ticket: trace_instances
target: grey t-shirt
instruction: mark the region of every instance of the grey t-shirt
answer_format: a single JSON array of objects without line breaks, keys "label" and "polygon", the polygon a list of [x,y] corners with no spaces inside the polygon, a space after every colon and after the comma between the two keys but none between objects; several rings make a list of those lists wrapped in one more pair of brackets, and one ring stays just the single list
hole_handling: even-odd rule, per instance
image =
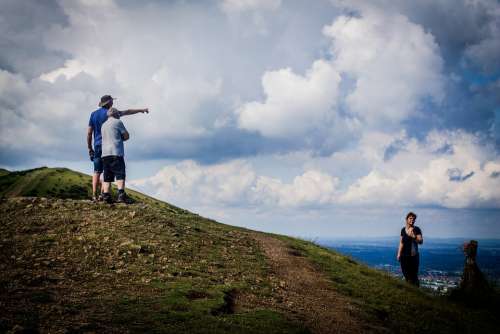
[{"label": "grey t-shirt", "polygon": [[101,128],[102,142],[102,157],[107,156],[124,156],[124,147],[123,142],[122,135],[127,131],[122,121],[113,117],[108,117],[108,119],[103,123]]}]

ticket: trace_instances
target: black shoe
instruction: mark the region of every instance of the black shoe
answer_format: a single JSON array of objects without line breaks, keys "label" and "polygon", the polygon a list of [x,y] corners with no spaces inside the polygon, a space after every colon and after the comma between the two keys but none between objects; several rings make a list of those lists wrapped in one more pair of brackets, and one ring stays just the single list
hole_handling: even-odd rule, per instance
[{"label": "black shoe", "polygon": [[124,192],[120,192],[122,193],[118,193],[117,202],[120,203],[130,204],[134,201]]},{"label": "black shoe", "polygon": [[108,193],[103,193],[102,196],[102,200],[107,203],[110,204],[114,203],[113,202],[111,195]]}]

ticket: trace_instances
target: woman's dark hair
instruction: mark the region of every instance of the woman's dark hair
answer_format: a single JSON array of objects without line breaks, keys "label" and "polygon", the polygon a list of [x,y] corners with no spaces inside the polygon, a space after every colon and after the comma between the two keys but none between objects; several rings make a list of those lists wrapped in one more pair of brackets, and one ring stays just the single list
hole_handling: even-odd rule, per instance
[{"label": "woman's dark hair", "polygon": [[409,212],[406,216],[406,221],[409,217],[413,216],[415,220],[417,217],[417,215],[415,213],[411,212]]}]

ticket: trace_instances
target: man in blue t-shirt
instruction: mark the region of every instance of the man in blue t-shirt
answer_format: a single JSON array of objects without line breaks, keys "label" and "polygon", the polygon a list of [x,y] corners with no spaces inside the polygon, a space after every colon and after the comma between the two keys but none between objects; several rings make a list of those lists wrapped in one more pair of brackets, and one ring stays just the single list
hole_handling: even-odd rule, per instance
[{"label": "man in blue t-shirt", "polygon": [[[89,152],[89,156],[94,165],[94,172],[92,182],[93,200],[95,201],[103,197],[97,195],[97,190],[101,175],[103,171],[103,164],[101,156],[102,154],[102,140],[101,129],[102,125],[108,118],[108,111],[112,108],[114,99],[109,95],[105,95],[101,97],[99,105],[100,108],[93,112],[90,117],[87,134],[87,143]],[[122,111],[115,110],[119,116],[124,116],[139,113],[149,113],[149,109],[130,109]],[[100,193],[102,193],[102,182],[101,185],[101,189]],[[92,146],[92,138],[94,142]]]}]

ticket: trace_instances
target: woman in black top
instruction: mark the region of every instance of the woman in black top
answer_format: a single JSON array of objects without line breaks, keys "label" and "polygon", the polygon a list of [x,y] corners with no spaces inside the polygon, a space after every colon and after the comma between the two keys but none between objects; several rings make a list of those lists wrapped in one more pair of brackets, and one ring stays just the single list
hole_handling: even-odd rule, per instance
[{"label": "woman in black top", "polygon": [[419,258],[418,245],[423,243],[422,233],[419,227],[413,225],[417,217],[415,213],[409,212],[406,217],[406,226],[402,228],[400,241],[397,256],[398,261],[400,262],[402,271],[406,281],[414,285],[419,286],[418,274],[419,266]]}]

